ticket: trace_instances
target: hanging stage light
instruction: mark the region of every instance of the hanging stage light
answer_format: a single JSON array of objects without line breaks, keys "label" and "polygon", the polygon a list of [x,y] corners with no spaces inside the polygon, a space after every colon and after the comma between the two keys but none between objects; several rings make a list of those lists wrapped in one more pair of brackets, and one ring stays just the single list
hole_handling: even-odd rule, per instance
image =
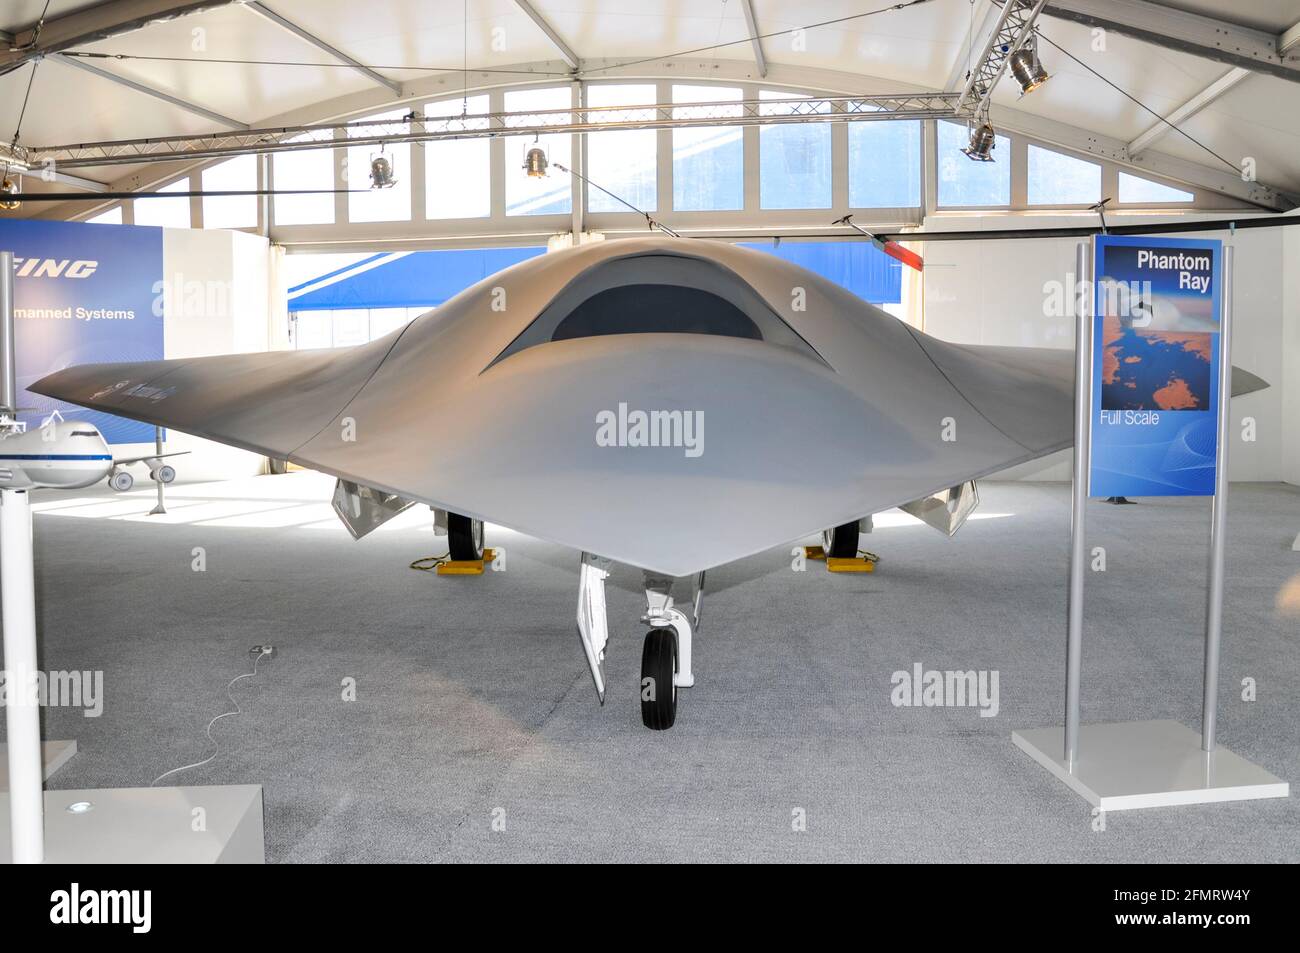
[{"label": "hanging stage light", "polygon": [[1035,42],[1032,37],[1009,58],[1009,68],[1012,75],[1022,89],[1022,94],[1030,93],[1045,83],[1050,77],[1040,62]]},{"label": "hanging stage light", "polygon": [[382,154],[372,157],[370,178],[372,189],[378,189],[390,188],[395,185],[397,181],[390,161]]},{"label": "hanging stage light", "polygon": [[966,155],[973,161],[988,162],[994,161],[992,153],[996,143],[996,132],[990,123],[986,121],[971,128],[969,145],[961,150]]},{"label": "hanging stage light", "polygon": [[535,145],[527,151],[524,162],[523,167],[529,177],[546,177],[549,163],[545,152],[535,141]]},{"label": "hanging stage light", "polygon": [[20,207],[21,203],[15,199],[8,198],[11,196],[15,197],[21,194],[21,189],[17,182],[13,179],[6,177],[0,183],[0,209],[5,210],[16,210]]}]

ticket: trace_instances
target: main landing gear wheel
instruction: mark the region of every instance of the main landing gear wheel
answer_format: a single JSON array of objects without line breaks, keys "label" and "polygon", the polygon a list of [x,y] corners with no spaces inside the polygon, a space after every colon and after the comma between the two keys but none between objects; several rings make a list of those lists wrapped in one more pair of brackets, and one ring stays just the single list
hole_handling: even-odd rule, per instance
[{"label": "main landing gear wheel", "polygon": [[856,558],[858,552],[859,534],[859,523],[855,521],[823,531],[823,549],[826,556],[830,558],[840,558],[851,559]]},{"label": "main landing gear wheel", "polygon": [[482,560],[484,552],[483,521],[448,512],[447,523],[450,559],[454,561],[469,561]]},{"label": "main landing gear wheel", "polygon": [[675,677],[678,668],[677,635],[671,625],[651,629],[646,636],[643,649],[641,688],[641,712],[644,725],[653,730],[664,730],[673,727],[677,706],[677,688]]}]

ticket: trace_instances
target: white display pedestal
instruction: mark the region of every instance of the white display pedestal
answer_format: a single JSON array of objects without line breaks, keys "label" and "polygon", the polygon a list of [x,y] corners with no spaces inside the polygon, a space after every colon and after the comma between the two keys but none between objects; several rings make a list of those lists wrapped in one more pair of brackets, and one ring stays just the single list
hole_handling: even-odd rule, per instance
[{"label": "white display pedestal", "polygon": [[[46,741],[42,743],[42,779],[47,780],[77,753],[77,743],[73,741]],[[0,742],[0,791],[8,791],[8,770],[7,745]]]},{"label": "white display pedestal", "polygon": [[[264,863],[263,803],[261,785],[209,786],[64,790],[44,792],[45,830],[45,862],[54,864],[139,863]],[[11,861],[8,823],[0,825],[0,862]],[[9,806],[7,793],[0,793],[0,817],[7,817]],[[92,806],[82,813],[71,813],[68,806],[85,801]]]},{"label": "white display pedestal", "polygon": [[1220,745],[1208,753],[1201,749],[1201,734],[1173,720],[1152,721],[1087,725],[1080,727],[1079,754],[1072,773],[1064,762],[1064,732],[1061,726],[1013,732],[1012,741],[1093,806],[1108,811],[1289,796],[1289,784]]}]

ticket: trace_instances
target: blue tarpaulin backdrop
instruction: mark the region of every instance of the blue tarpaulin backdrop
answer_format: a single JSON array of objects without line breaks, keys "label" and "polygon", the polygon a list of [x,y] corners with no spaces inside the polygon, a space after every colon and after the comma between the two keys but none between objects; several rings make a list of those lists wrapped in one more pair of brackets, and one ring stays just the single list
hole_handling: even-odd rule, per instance
[{"label": "blue tarpaulin backdrop", "polygon": [[771,243],[747,244],[742,246],[773,254],[831,280],[873,304],[899,303],[901,299],[902,264],[879,250],[869,242],[784,242],[774,247]]},{"label": "blue tarpaulin backdrop", "polygon": [[288,289],[289,311],[437,306],[484,278],[517,263],[545,252],[543,247],[427,251],[377,255]]},{"label": "blue tarpaulin backdrop", "polygon": [[[545,252],[541,247],[427,251],[376,255],[289,289],[289,311],[437,306],[483,278],[512,265]],[[901,299],[901,264],[866,242],[786,242],[774,247],[770,242],[743,246],[774,254],[836,282],[871,303],[898,303]]]}]

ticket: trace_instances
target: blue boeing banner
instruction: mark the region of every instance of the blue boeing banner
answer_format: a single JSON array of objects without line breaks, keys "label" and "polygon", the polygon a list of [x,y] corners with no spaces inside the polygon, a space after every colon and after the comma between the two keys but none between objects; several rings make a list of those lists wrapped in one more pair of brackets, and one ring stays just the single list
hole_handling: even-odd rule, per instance
[{"label": "blue boeing banner", "polygon": [[16,359],[20,406],[32,409],[19,416],[33,427],[57,408],[63,416],[95,423],[110,444],[153,441],[154,427],[29,393],[25,388],[48,373],[81,363],[158,360],[164,357],[162,308],[163,254],[161,228],[34,220],[11,220],[0,223],[0,249],[12,251],[15,257],[15,313]]},{"label": "blue boeing banner", "polygon": [[1094,315],[1090,496],[1208,495],[1214,494],[1217,436],[1219,333],[1222,310],[1222,243],[1216,240],[1099,236],[1094,247]]}]

